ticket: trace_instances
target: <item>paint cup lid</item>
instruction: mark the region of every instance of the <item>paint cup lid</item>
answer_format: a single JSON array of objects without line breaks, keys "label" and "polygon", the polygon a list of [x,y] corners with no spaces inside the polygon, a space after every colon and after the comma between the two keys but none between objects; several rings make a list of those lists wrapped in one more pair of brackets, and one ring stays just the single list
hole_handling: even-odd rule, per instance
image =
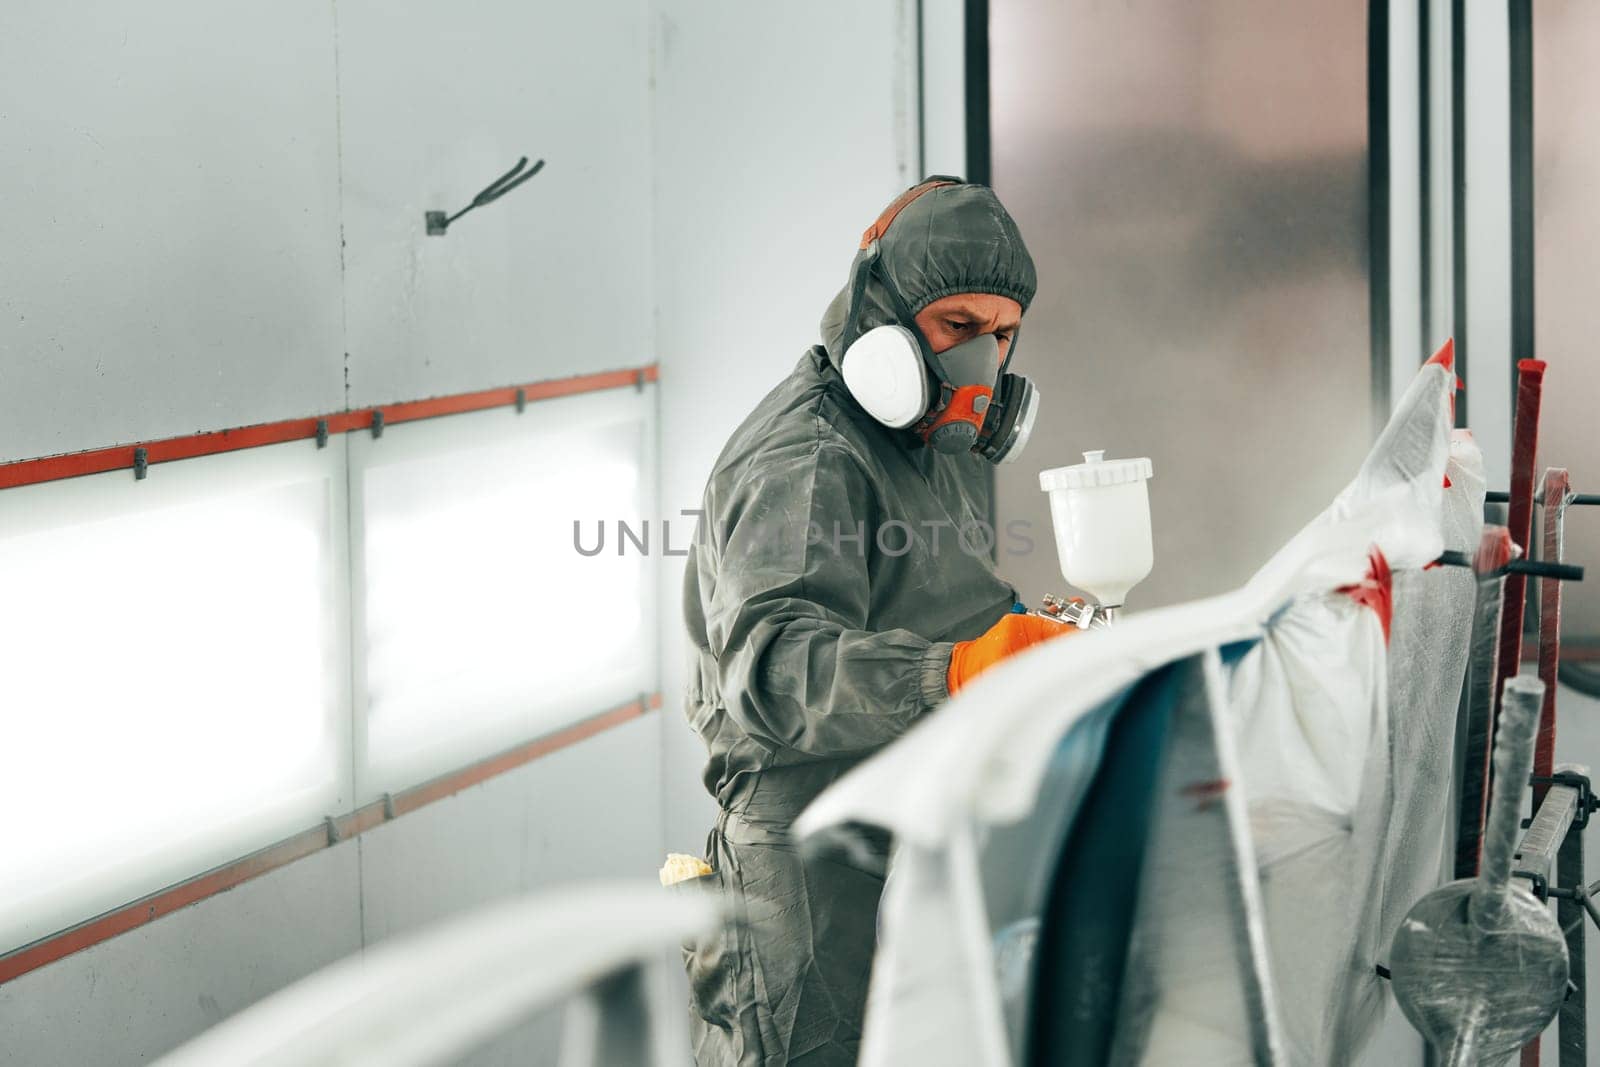
[{"label": "paint cup lid", "polygon": [[1047,492],[1058,490],[1102,487],[1144,481],[1153,477],[1153,467],[1150,458],[1106,460],[1104,450],[1084,452],[1085,463],[1041,471],[1039,478],[1041,489]]}]

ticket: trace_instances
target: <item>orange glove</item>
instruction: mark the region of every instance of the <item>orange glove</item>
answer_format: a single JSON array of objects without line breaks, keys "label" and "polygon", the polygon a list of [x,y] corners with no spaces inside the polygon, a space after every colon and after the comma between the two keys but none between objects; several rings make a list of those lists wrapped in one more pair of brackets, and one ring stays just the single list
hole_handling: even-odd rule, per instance
[{"label": "orange glove", "polygon": [[1004,616],[983,635],[975,640],[955,643],[947,674],[947,689],[952,695],[983,671],[1035,644],[1077,632],[1077,627],[1030,614],[1010,613]]}]

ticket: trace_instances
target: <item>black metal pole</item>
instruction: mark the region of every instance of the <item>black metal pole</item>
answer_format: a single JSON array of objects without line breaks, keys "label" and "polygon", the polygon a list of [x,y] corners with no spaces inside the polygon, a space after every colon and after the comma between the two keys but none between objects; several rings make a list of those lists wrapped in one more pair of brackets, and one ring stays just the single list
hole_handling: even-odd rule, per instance
[{"label": "black metal pole", "polygon": [[[1569,978],[1576,988],[1563,1004],[1559,1014],[1558,1039],[1560,1067],[1586,1067],[1586,1022],[1587,990],[1585,956],[1586,914],[1582,903],[1576,899],[1563,897],[1557,899],[1557,918],[1566,938],[1569,964]],[[1557,883],[1562,886],[1584,887],[1585,883],[1582,827],[1575,822],[1565,836],[1557,859]]]}]

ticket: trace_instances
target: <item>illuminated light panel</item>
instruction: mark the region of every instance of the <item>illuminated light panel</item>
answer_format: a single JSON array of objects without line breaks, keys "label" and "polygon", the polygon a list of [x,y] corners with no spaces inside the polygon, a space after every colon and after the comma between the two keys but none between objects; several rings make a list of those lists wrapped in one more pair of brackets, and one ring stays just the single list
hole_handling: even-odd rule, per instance
[{"label": "illuminated light panel", "polygon": [[123,471],[9,490],[0,495],[0,723],[6,758],[0,788],[0,949],[11,949],[304,829],[348,805],[350,796],[346,544],[343,450],[298,443],[154,466],[144,482]]},{"label": "illuminated light panel", "polygon": [[[356,504],[357,707],[363,709],[364,740],[358,742],[358,796],[362,803],[561,727],[654,688],[656,652],[652,618],[654,561],[633,548],[617,553],[617,520],[640,530],[652,506],[653,407],[649,396],[620,391],[545,402],[525,415],[496,410],[386,428],[382,438],[351,437],[352,497]],[[585,547],[593,547],[601,519],[606,526],[606,551],[588,558],[574,548],[573,520],[581,521]],[[688,542],[688,520],[673,534],[677,550]],[[650,551],[660,552],[658,523],[652,522]]]}]

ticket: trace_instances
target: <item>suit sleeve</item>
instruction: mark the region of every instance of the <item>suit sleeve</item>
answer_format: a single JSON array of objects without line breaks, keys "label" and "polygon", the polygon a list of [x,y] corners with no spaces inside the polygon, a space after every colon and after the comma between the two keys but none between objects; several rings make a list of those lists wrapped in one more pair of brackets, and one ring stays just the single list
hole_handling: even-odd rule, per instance
[{"label": "suit sleeve", "polygon": [[714,521],[721,556],[709,605],[708,631],[728,712],[748,733],[768,744],[830,758],[871,751],[898,737],[920,716],[944,700],[951,643],[931,641],[907,629],[867,630],[872,591],[873,541],[878,520],[877,495],[859,465],[845,450],[826,444],[769,460],[747,476]]}]

